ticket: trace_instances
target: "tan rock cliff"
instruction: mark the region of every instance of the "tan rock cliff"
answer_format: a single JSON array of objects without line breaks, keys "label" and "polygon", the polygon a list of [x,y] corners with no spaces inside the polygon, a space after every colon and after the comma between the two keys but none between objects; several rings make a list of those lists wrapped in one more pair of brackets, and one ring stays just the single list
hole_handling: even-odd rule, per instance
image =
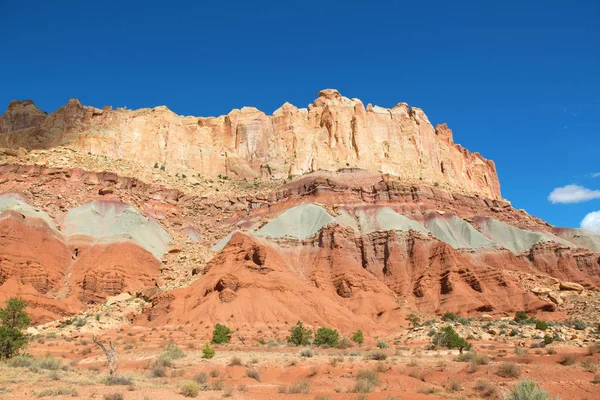
[{"label": "tan rock cliff", "polygon": [[452,131],[444,124],[433,127],[422,110],[401,103],[389,109],[370,105],[364,106],[360,100],[343,97],[337,90],[327,89],[320,92],[318,97],[306,110],[286,103],[269,116],[255,108],[247,107],[232,110],[229,114],[217,117],[202,117],[178,116],[164,106],[134,110],[82,106],[78,100],[72,99],[63,107],[48,115],[40,110],[30,101],[13,101],[0,119],[0,147],[24,147],[29,149],[65,146],[81,151],[136,161],[145,165],[164,165],[167,171],[208,176],[226,175],[232,178],[284,178],[318,170],[335,170],[354,167],[395,175],[409,182],[444,185],[458,192],[477,194],[494,199],[502,198],[494,162],[453,143]]}]

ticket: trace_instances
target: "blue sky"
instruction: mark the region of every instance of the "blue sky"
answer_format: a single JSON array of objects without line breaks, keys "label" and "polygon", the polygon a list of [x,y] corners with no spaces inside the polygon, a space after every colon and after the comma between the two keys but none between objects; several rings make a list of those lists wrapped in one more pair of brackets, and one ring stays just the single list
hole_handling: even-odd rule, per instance
[{"label": "blue sky", "polygon": [[[388,107],[402,101],[424,109],[433,123],[447,122],[455,133],[455,141],[496,161],[504,196],[516,206],[559,226],[578,226],[586,214],[600,210],[600,178],[592,178],[600,169],[600,4],[596,1],[505,1],[499,2],[475,1],[371,2],[337,1],[267,2],[179,2],[129,1],[93,3],[77,1],[45,2],[4,2],[0,16],[2,60],[0,67],[0,105],[15,99],[32,99],[45,111],[52,111],[76,96],[85,104],[97,106],[111,105],[132,108],[166,105],[179,114],[208,116],[226,113],[231,109],[251,105],[270,113],[286,101],[303,107],[312,102],[320,89],[333,87],[346,96]],[[551,199],[547,198],[555,188],[563,188]],[[596,222],[600,231],[600,212]]]}]

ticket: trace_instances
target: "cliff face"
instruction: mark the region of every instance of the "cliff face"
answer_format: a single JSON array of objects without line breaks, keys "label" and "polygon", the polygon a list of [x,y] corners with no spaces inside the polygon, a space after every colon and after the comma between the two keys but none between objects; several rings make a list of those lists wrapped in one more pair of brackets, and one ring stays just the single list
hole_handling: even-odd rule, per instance
[{"label": "cliff face", "polygon": [[328,89],[320,92],[318,98],[306,110],[287,103],[269,116],[255,108],[245,107],[220,117],[181,117],[164,107],[134,110],[86,107],[74,98],[63,107],[48,115],[39,110],[31,101],[11,102],[7,110],[0,118],[0,147],[24,147],[30,149],[66,146],[80,151],[136,161],[145,165],[164,165],[167,171],[208,176],[226,175],[232,178],[284,178],[320,170],[337,170],[351,166],[398,176],[409,182],[439,185],[453,191],[479,195],[493,199],[501,199],[499,183],[494,163],[453,143],[452,131],[444,124],[433,127],[422,110],[401,103],[390,109],[369,105],[365,108],[360,100],[343,97],[337,90]]}]

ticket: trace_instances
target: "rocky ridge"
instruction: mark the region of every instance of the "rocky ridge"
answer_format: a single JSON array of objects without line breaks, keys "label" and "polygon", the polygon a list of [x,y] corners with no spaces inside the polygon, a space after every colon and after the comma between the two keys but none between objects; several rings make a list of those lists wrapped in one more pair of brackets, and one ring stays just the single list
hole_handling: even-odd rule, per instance
[{"label": "rocky ridge", "polygon": [[369,105],[365,107],[361,101],[344,97],[336,90],[328,89],[320,92],[318,98],[306,109],[286,103],[270,116],[252,107],[245,107],[220,117],[181,117],[163,106],[150,109],[132,110],[88,107],[73,99],[51,114],[44,113],[29,100],[11,102],[7,110],[0,118],[0,146],[15,148],[44,149],[60,146],[117,159],[134,160],[146,166],[157,165],[172,173],[209,177],[226,176],[233,178],[286,178],[320,170],[334,171],[350,166],[397,176],[408,183],[445,186],[455,192],[477,194],[493,199],[501,199],[499,183],[494,163],[454,143],[451,130],[444,124],[433,127],[422,110],[401,103],[390,109]]}]

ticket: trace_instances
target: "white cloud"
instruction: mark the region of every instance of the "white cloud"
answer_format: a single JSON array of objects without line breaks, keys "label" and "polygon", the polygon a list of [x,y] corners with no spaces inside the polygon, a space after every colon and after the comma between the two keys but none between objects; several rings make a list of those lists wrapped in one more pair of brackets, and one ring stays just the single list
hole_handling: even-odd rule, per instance
[{"label": "white cloud", "polygon": [[567,186],[556,188],[552,191],[548,197],[548,200],[554,204],[559,203],[578,203],[600,198],[600,190],[592,190],[581,186],[575,185],[567,185]]},{"label": "white cloud", "polygon": [[595,178],[600,177],[600,172],[596,172],[598,173],[593,173],[592,176],[592,178]]},{"label": "white cloud", "polygon": [[588,214],[583,219],[580,224],[581,228],[589,230],[600,234],[600,211],[596,211]]}]

